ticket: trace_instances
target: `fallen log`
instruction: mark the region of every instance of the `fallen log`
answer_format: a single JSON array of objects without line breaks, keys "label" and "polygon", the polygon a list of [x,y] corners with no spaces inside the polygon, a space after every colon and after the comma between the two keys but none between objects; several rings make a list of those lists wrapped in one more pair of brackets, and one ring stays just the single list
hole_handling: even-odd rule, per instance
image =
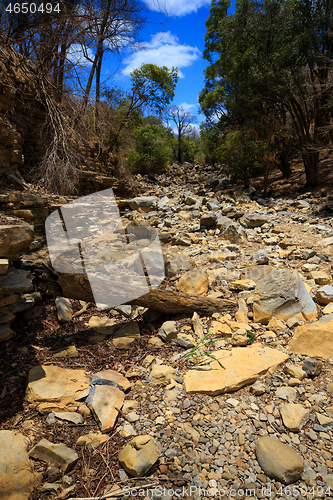
[{"label": "fallen log", "polygon": [[[126,301],[126,291],[124,291],[124,303],[146,307],[160,312],[173,314],[190,313],[196,312],[201,315],[207,315],[235,307],[237,305],[234,300],[213,298],[183,293],[175,290],[165,290],[161,288],[155,288],[154,290],[130,301]],[[86,275],[80,274],[68,274],[56,273],[56,275],[49,275],[49,279],[46,279],[44,272],[44,280],[38,286],[45,292],[53,290],[61,291],[61,296],[78,300],[82,300],[88,302],[95,302],[89,281]],[[121,290],[119,292],[121,297]]]}]

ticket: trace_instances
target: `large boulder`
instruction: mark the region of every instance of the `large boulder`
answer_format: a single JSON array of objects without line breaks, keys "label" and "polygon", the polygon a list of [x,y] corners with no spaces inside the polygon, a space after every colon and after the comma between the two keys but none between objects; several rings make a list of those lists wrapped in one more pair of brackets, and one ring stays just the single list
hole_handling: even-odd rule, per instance
[{"label": "large boulder", "polygon": [[257,281],[253,303],[254,321],[267,324],[272,317],[286,320],[292,317],[309,321],[317,317],[317,311],[316,306],[297,271],[293,271],[286,269],[277,269],[267,274],[265,272],[262,278]]},{"label": "large boulder", "polygon": [[274,438],[268,437],[262,437],[257,441],[255,450],[257,459],[260,465],[264,471],[269,477],[277,480],[284,484],[292,484],[300,478],[304,468],[303,458],[293,449]]},{"label": "large boulder", "polygon": [[4,225],[0,226],[0,257],[3,258],[11,259],[16,256],[22,255],[24,252],[28,251],[33,240],[34,236],[33,227],[26,224],[20,225]]}]

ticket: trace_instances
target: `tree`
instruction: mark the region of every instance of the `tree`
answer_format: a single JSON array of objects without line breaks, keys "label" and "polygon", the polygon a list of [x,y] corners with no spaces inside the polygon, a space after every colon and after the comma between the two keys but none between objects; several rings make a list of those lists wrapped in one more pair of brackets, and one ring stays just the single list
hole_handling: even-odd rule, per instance
[{"label": "tree", "polygon": [[83,113],[86,109],[94,77],[96,76],[96,97],[95,102],[97,114],[100,101],[101,87],[101,71],[103,59],[106,52],[109,51],[119,54],[120,50],[126,45],[133,44],[137,39],[139,31],[145,21],[143,16],[144,10],[141,2],[137,0],[96,0],[85,0],[85,8],[88,14],[88,19],[86,31],[93,43],[89,45],[95,47],[95,52],[88,80],[85,91],[82,107]]},{"label": "tree", "polygon": [[111,103],[118,103],[120,110],[120,119],[115,130],[112,131],[110,139],[110,146],[111,150],[117,150],[121,133],[126,126],[133,118],[138,113],[143,113],[144,109],[155,112],[160,116],[173,99],[175,94],[175,88],[179,77],[179,73],[177,68],[160,67],[153,64],[144,64],[139,68],[132,71],[131,76],[132,85],[130,91],[126,93],[115,89],[111,89],[104,91],[104,97]]},{"label": "tree", "polygon": [[182,164],[182,154],[184,146],[184,137],[189,134],[192,128],[192,124],[196,122],[196,117],[191,114],[191,112],[187,111],[181,106],[172,105],[168,110],[167,114],[167,118],[171,120],[175,124],[176,128],[177,142],[177,161]]},{"label": "tree", "polygon": [[332,37],[333,3],[322,0],[237,0],[235,14],[227,15],[228,2],[224,0],[213,0],[207,27],[204,56],[210,63],[206,70],[205,88],[200,95],[200,104],[207,118],[211,123],[216,122],[221,131],[227,132],[238,127],[243,128],[249,121],[256,122],[261,130],[261,139],[265,140],[266,130],[274,120],[276,142],[280,134],[281,157],[284,161],[283,167],[288,175],[286,128],[291,126],[298,139],[299,149],[302,154],[308,187],[319,184],[319,149],[330,136],[332,113],[332,103],[329,96],[331,87],[333,41]]},{"label": "tree", "polygon": [[162,123],[158,123],[158,121],[155,117],[147,117],[144,121],[143,126],[134,131],[135,139],[135,150],[132,149],[129,154],[128,163],[129,167],[137,173],[145,174],[152,173],[156,174],[161,173],[166,166],[171,154],[170,141],[170,137],[171,131],[166,128]]}]

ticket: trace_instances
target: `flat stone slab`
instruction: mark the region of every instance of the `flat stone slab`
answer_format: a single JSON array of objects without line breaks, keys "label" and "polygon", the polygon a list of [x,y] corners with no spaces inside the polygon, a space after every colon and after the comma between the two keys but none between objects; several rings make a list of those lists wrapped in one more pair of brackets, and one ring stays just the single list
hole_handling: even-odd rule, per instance
[{"label": "flat stone slab", "polygon": [[28,385],[26,391],[26,399],[29,403],[33,403],[41,413],[45,414],[53,411],[74,411],[80,404],[75,400],[88,394],[88,389],[90,378],[86,376],[84,370],[79,370],[67,369],[51,365],[43,366],[38,365],[29,370]]},{"label": "flat stone slab", "polygon": [[235,391],[248,384],[252,384],[261,376],[267,373],[272,373],[281,364],[288,359],[288,356],[279,350],[261,346],[261,344],[252,344],[251,346],[234,348],[230,351],[220,350],[212,353],[222,364],[225,368],[225,370],[220,367],[217,361],[212,361],[210,365],[212,369],[207,371],[195,370],[191,370],[187,372],[184,379],[187,394],[200,393],[212,395],[216,395]]},{"label": "flat stone slab", "polygon": [[307,355],[313,358],[329,359],[333,357],[333,314],[329,314],[322,317],[319,321],[309,324],[300,326],[296,328],[295,333],[288,345],[289,349],[295,354]]},{"label": "flat stone slab", "polygon": [[[19,269],[15,269],[13,273],[6,277],[1,281],[1,290],[3,294],[26,293],[34,289],[34,285],[27,278],[31,272]],[[11,267],[10,271],[14,269]]]},{"label": "flat stone slab", "polygon": [[42,439],[33,447],[29,453],[29,457],[40,460],[47,463],[60,463],[60,469],[66,472],[72,468],[75,464],[79,458],[76,452],[68,447],[62,443],[56,444],[52,443],[46,439]]},{"label": "flat stone slab", "polygon": [[24,436],[18,432],[7,430],[0,430],[0,471],[1,499],[6,500],[29,500],[32,489],[39,484],[41,478],[37,474],[32,472],[32,463],[29,459],[27,448],[28,442]]},{"label": "flat stone slab", "polygon": [[108,385],[98,385],[91,388],[86,403],[93,413],[97,421],[102,433],[108,433],[113,427],[119,412],[117,411],[122,407],[125,397],[124,392],[116,387]]}]

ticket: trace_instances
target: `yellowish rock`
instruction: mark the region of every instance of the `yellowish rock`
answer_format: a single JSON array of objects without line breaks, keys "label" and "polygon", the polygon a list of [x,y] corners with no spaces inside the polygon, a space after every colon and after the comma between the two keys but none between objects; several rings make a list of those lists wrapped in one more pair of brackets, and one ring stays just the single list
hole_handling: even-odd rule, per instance
[{"label": "yellowish rock", "polygon": [[88,394],[88,389],[90,378],[85,374],[84,370],[79,370],[67,369],[56,366],[48,365],[38,365],[29,370],[28,385],[26,391],[26,400],[36,406],[37,410],[44,414],[53,411],[75,411],[79,404],[76,400]]},{"label": "yellowish rock", "polygon": [[231,336],[232,332],[231,328],[225,323],[224,323],[217,321],[213,321],[209,330],[210,331],[214,334],[221,334],[225,336]]},{"label": "yellowish rock", "polygon": [[28,500],[34,487],[37,487],[41,481],[41,475],[33,472],[33,466],[29,458],[27,451],[28,441],[24,435],[15,431],[7,430],[0,430],[0,479],[1,491],[0,495],[3,500]]},{"label": "yellowish rock", "polygon": [[313,358],[329,359],[333,357],[333,314],[323,316],[323,317],[317,322],[297,327],[294,335],[288,345],[289,349],[295,354],[307,355]]},{"label": "yellowish rock", "polygon": [[206,295],[208,290],[209,284],[207,274],[204,269],[198,270],[200,269],[192,269],[184,274],[180,279],[177,286],[177,290],[184,293],[200,295]]},{"label": "yellowish rock", "polygon": [[247,279],[240,279],[242,280],[237,280],[230,283],[229,286],[230,289],[236,291],[251,290],[255,288],[256,284],[253,280]]},{"label": "yellowish rock", "polygon": [[212,361],[210,365],[212,369],[207,371],[193,370],[189,370],[184,377],[186,392],[190,394],[197,393],[216,395],[235,391],[248,384],[252,384],[261,376],[265,374],[274,372],[278,366],[288,359],[287,355],[276,349],[272,349],[256,343],[246,347],[240,347],[234,348],[229,351],[219,350],[212,353],[222,364],[226,369],[222,369],[217,361]]}]

